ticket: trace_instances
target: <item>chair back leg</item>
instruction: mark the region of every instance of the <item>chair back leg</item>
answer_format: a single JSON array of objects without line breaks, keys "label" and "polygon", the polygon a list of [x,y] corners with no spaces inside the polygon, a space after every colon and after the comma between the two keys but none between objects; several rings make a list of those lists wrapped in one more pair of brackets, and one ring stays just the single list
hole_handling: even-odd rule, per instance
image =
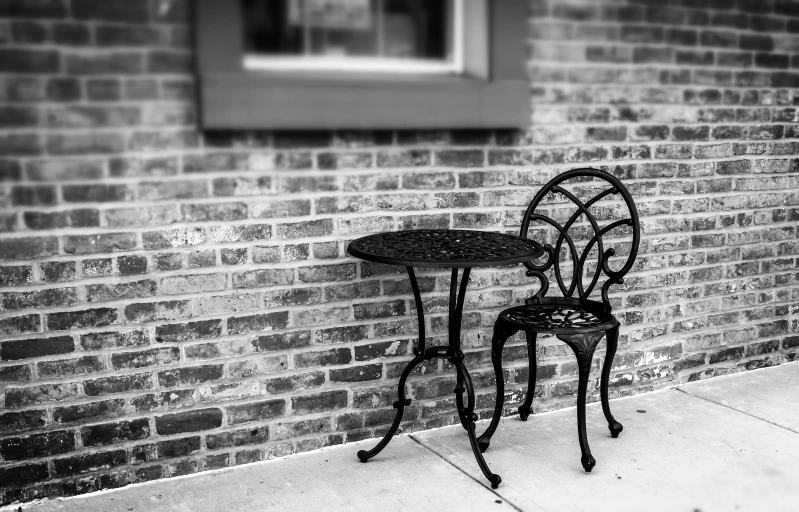
[{"label": "chair back leg", "polygon": [[532,404],[534,396],[537,368],[536,357],[536,343],[537,333],[533,332],[525,332],[526,336],[529,366],[528,375],[528,387],[524,402],[518,409],[519,414],[521,421],[526,421],[532,410]]},{"label": "chair back leg", "polygon": [[601,331],[592,333],[568,335],[557,335],[557,337],[569,345],[572,349],[578,361],[579,374],[577,403],[578,435],[582,455],[581,462],[586,472],[591,472],[596,463],[591,453],[587,438],[586,427],[586,402],[587,388],[593,355],[599,341],[604,337],[605,333]]},{"label": "chair back leg", "polygon": [[601,403],[604,414],[608,423],[608,427],[613,438],[617,438],[623,429],[623,425],[616,421],[611,412],[609,404],[608,389],[610,372],[617,348],[619,329],[619,325],[606,331],[606,341],[607,347],[601,375],[600,386]]}]

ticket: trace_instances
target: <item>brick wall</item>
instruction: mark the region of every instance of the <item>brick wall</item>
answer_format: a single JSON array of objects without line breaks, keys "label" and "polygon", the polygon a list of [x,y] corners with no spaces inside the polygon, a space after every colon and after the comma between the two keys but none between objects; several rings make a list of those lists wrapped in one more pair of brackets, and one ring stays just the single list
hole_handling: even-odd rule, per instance
[{"label": "brick wall", "polygon": [[[623,327],[613,375],[613,395],[635,394],[698,379],[793,361],[799,345],[798,268],[799,170],[796,108],[799,103],[799,2],[778,0],[531,1],[529,70],[534,111],[530,131],[204,133],[199,131],[187,0],[4,0],[0,2],[0,473],[0,503],[74,494],[245,463],[381,435],[394,416],[391,406],[399,373],[409,359],[416,323],[408,283],[396,268],[362,263],[343,255],[346,242],[364,233],[412,227],[478,228],[514,232],[525,205],[540,185],[562,170],[588,164],[620,176],[637,197],[644,232],[638,265],[613,295]],[[519,268],[474,271],[464,322],[465,343],[484,418],[493,401],[488,338],[497,311],[529,295],[532,285]],[[436,361],[412,379],[414,405],[406,410],[404,432],[454,423],[450,365]],[[576,393],[576,367],[564,344],[546,339],[540,346],[536,411],[571,406]],[[420,278],[433,339],[444,342],[448,274],[425,270]],[[526,349],[518,338],[505,353],[510,402],[519,400],[526,377]]]}]

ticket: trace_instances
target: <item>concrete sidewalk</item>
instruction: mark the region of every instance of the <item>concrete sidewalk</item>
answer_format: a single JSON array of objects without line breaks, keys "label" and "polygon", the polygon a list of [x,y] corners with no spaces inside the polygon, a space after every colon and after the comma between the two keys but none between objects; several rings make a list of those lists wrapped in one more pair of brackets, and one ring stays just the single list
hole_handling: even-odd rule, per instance
[{"label": "concrete sidewalk", "polygon": [[365,465],[357,462],[355,451],[374,446],[376,439],[230,469],[130,486],[122,489],[21,507],[23,511],[112,512],[220,512],[297,510],[386,511],[430,510],[615,511],[632,507],[655,511],[730,511],[799,510],[799,472],[791,465],[799,459],[799,363],[779,367],[729,376],[611,402],[615,417],[625,426],[618,440],[610,437],[599,404],[588,405],[588,436],[597,465],[590,475],[582,472],[574,408],[532,416],[524,423],[516,416],[503,419],[485,456],[493,471],[503,476],[502,486],[493,492],[478,469],[462,427],[456,426],[396,437],[382,453]]}]

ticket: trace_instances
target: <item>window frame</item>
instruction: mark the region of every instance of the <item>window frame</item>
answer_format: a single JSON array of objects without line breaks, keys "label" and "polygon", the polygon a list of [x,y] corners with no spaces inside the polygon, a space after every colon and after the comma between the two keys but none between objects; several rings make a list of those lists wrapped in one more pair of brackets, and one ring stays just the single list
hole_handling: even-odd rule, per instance
[{"label": "window frame", "polygon": [[236,0],[197,0],[196,16],[198,61],[200,82],[201,124],[204,129],[435,129],[458,128],[524,128],[530,125],[530,95],[526,67],[527,19],[528,9],[526,0],[466,0],[464,29],[468,36],[464,38],[464,75],[452,75],[425,73],[353,73],[345,75],[318,71],[254,71],[245,68],[240,3]]}]

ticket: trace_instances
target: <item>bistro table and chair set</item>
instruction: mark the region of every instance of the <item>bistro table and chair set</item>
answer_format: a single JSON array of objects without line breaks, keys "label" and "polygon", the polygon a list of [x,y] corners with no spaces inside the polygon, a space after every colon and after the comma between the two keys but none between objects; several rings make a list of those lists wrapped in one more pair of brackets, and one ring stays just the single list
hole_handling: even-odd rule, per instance
[{"label": "bistro table and chair set", "polygon": [[[617,178],[601,170],[584,168],[564,172],[549,182],[534,197],[523,217],[519,236],[499,233],[465,230],[412,230],[381,233],[360,238],[350,243],[347,250],[350,255],[368,261],[406,267],[416,304],[419,338],[413,357],[402,373],[398,385],[395,418],[387,433],[373,449],[358,451],[357,457],[364,463],[385,448],[398,430],[404,409],[412,403],[405,390],[407,379],[417,365],[435,358],[447,359],[456,369],[456,405],[460,423],[467,432],[473,453],[482,472],[495,489],[501,482],[500,476],[491,472],[483,456],[502,416],[504,401],[504,382],[501,359],[505,342],[519,331],[525,332],[529,364],[529,378],[525,400],[518,410],[521,421],[527,420],[531,410],[536,378],[536,341],[538,333],[552,333],[572,349],[577,359],[579,372],[577,403],[578,435],[583,469],[589,473],[596,464],[587,440],[585,407],[588,381],[593,354],[602,338],[606,338],[606,353],[600,379],[601,404],[612,437],[617,438],[623,427],[612,415],[608,401],[609,376],[618,341],[619,321],[612,315],[608,292],[612,285],[621,283],[635,261],[640,238],[639,218],[631,195]],[[539,281],[538,291],[521,305],[506,309],[499,314],[494,325],[491,354],[496,380],[496,403],[490,424],[482,436],[476,434],[475,391],[461,351],[461,322],[465,296],[471,268],[503,266],[521,263],[527,268],[526,275]],[[419,268],[450,268],[448,346],[426,346],[423,305],[414,269]],[[617,270],[612,270],[609,261],[616,253],[602,240],[607,236],[632,236],[623,265]],[[549,205],[562,206],[551,199],[559,195],[577,208],[568,217],[538,214]],[[543,232],[536,222],[556,232],[554,245],[533,239]],[[615,206],[591,209],[601,200],[609,197],[625,205],[621,212]],[[565,182],[569,182],[595,195],[585,202]],[[550,285],[547,273],[553,274],[561,296],[546,296]],[[597,210],[612,220],[600,228],[595,214]],[[598,287],[602,273],[607,279]],[[583,283],[586,273],[590,283]],[[463,270],[458,284],[459,268]]]}]

